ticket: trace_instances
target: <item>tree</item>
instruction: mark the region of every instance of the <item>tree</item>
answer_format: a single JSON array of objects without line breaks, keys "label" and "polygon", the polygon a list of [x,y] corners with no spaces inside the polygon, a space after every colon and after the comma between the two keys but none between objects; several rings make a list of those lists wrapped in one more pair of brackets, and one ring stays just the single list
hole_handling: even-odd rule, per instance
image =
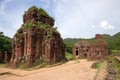
[{"label": "tree", "polygon": [[12,49],[11,45],[12,41],[12,39],[6,36],[4,36],[3,32],[0,32],[0,51],[11,51]]}]

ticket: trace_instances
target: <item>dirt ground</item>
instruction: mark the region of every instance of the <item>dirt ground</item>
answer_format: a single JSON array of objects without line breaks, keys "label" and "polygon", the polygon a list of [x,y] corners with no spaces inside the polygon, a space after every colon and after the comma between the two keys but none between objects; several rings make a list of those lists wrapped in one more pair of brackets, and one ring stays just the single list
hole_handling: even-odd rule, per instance
[{"label": "dirt ground", "polygon": [[5,75],[0,75],[0,80],[93,80],[93,79],[97,72],[97,69],[92,69],[90,68],[93,62],[94,61],[87,61],[86,59],[82,59],[80,60],[69,61],[66,63],[61,65],[48,68],[43,68],[29,71],[17,69],[12,69],[0,67],[0,73],[9,72],[13,74],[16,74],[14,75],[7,74]]}]

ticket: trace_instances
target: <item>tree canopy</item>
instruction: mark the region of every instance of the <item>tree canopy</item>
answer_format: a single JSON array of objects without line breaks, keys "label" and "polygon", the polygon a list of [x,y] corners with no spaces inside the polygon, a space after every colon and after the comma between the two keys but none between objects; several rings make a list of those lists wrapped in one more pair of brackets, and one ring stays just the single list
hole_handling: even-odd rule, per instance
[{"label": "tree canopy", "polygon": [[3,32],[0,32],[0,51],[11,51],[12,49],[11,45],[12,41],[12,39],[4,35]]}]

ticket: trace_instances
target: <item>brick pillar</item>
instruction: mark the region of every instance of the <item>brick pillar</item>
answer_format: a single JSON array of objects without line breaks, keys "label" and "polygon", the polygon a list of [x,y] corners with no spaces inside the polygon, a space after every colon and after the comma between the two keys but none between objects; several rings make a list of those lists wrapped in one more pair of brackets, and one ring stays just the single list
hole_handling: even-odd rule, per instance
[{"label": "brick pillar", "polygon": [[2,52],[0,50],[0,62],[2,62]]},{"label": "brick pillar", "polygon": [[5,51],[4,53],[5,55],[5,59],[4,61],[6,64],[8,56],[7,55],[7,51]]}]

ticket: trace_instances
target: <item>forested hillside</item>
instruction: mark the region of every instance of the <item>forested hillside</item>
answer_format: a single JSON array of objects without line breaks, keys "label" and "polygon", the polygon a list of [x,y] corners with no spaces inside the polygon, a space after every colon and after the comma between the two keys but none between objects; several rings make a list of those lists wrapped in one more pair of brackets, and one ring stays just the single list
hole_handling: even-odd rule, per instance
[{"label": "forested hillside", "polygon": [[[112,36],[108,34],[104,34],[102,35],[104,40],[108,43],[109,53],[111,53],[111,51],[120,50],[120,32],[118,33],[116,33],[116,34]],[[65,41],[64,42],[66,46],[66,52],[72,53],[72,48],[75,42],[83,40],[89,41],[87,42],[92,43],[93,42],[93,38],[89,39],[75,38],[67,38],[63,40]]]},{"label": "forested hillside", "polygon": [[12,41],[12,39],[4,35],[3,32],[0,32],[0,51],[11,51],[12,49],[11,45]]}]

